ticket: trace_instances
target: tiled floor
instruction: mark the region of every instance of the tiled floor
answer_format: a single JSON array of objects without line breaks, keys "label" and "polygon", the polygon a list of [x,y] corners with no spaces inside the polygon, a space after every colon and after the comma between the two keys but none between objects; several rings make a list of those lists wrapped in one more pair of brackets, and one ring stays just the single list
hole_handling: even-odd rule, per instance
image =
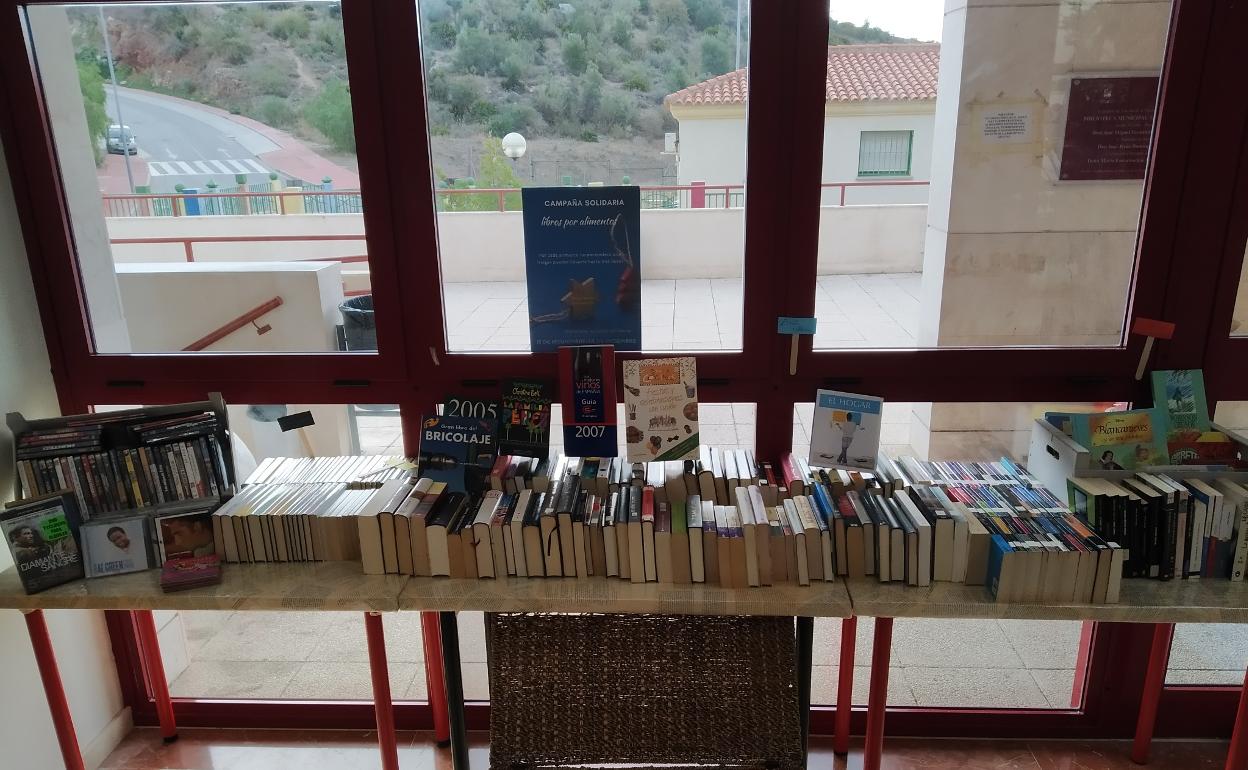
[{"label": "tiled floor", "polygon": [[[814,345],[819,348],[913,347],[918,321],[920,273],[818,276],[816,286],[816,315],[819,321]],[[715,279],[645,280],[642,287],[642,343],[646,351],[740,349],[742,337],[742,283],[740,278]],[[450,349],[455,350],[528,350],[529,343],[526,289],[523,282],[445,283],[444,291]]]},{"label": "tiled floor", "polygon": [[[301,770],[347,770],[376,768],[379,761],[375,733],[363,731],[223,730],[183,729],[179,741],[165,746],[155,729],[137,729],[108,757],[100,770],[248,770],[279,767],[297,767]],[[953,739],[948,740],[889,738],[886,742],[882,765],[887,770],[922,768],[926,770],[986,770],[997,768],[1016,770],[1056,770],[1073,767],[1082,770],[1127,770],[1134,767],[1129,758],[1129,741],[996,741]],[[1222,768],[1227,744],[1221,741],[1155,741],[1148,766],[1152,770],[1194,770]],[[399,732],[399,763],[404,770],[451,770],[449,750],[435,748],[428,732]],[[855,741],[848,756],[834,755],[828,738],[812,737],[808,767],[841,770],[862,766],[861,741]],[[469,741],[469,762],[473,768],[489,767],[489,747],[485,734],[473,733]]]}]

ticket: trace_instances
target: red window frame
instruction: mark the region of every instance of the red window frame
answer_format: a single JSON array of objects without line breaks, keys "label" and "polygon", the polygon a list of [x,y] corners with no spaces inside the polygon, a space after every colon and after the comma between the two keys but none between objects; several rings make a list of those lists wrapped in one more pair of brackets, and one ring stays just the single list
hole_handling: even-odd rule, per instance
[{"label": "red window frame", "polygon": [[[399,403],[410,453],[415,451],[416,421],[448,392],[488,392],[501,374],[554,376],[554,355],[453,353],[446,350],[436,223],[416,4],[342,0],[362,186],[369,201],[365,219],[378,311],[379,354],[170,354],[114,356],[93,354],[54,147],[19,11],[50,0],[0,0],[0,125],[62,410],[77,412],[105,403],[157,403],[200,398],[211,389],[238,403]],[[968,349],[905,351],[812,351],[810,338],[802,338],[798,376],[787,373],[788,344],[774,332],[777,315],[813,315],[814,291],[800,276],[815,276],[822,130],[828,16],[826,0],[754,3],[751,11],[750,112],[767,119],[749,120],[742,351],[697,353],[703,400],[757,403],[757,451],[773,456],[790,446],[793,403],[808,401],[814,388],[832,384],[905,401],[1137,400],[1146,394],[1132,376],[1143,341],[1133,337],[1116,348]],[[1157,365],[1205,367],[1212,398],[1245,398],[1245,340],[1214,339],[1211,330],[1227,330],[1248,228],[1248,123],[1235,76],[1242,58],[1236,45],[1248,36],[1244,5],[1175,0],[1128,317],[1157,317],[1177,322],[1176,337],[1154,352]],[[1035,736],[1120,736],[1129,734],[1151,636],[1146,627],[1098,623],[1089,655],[1084,706],[1074,711],[898,708],[890,732]],[[312,727],[372,724],[371,706],[345,703],[236,702],[189,699],[178,702],[182,724],[257,724]],[[1169,688],[1158,732],[1217,730],[1230,688]],[[126,613],[108,613],[119,669],[137,723],[156,722]],[[1218,716],[1196,725],[1182,723],[1176,705],[1192,697],[1218,707]],[[397,706],[399,727],[430,727],[427,704]],[[1213,284],[1219,286],[1217,306],[1189,301]],[[1227,146],[1239,148],[1235,175],[1226,173]],[[469,724],[481,725],[487,707],[473,706]],[[828,726],[828,716],[817,708],[812,723],[817,731]]]}]

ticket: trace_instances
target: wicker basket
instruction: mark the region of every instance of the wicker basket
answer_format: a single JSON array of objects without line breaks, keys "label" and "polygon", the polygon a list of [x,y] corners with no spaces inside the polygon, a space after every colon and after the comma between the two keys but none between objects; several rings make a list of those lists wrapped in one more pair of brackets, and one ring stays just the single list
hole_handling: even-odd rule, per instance
[{"label": "wicker basket", "polygon": [[491,768],[607,763],[799,768],[805,763],[799,720],[793,619],[715,616],[486,614],[486,632],[491,700]]}]

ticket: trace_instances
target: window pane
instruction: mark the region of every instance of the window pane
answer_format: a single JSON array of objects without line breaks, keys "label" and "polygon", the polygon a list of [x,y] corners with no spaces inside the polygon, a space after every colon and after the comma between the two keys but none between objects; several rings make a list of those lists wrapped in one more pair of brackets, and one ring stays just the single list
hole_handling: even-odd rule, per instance
[{"label": "window pane", "polygon": [[[189,3],[28,6],[29,41],[38,69],[69,210],[96,353],[374,350],[369,273],[340,4],[318,0],[298,3]],[[364,313],[338,310],[347,299],[364,306]]]},{"label": "window pane", "polygon": [[818,349],[1013,346],[1120,346],[1134,263],[1145,170],[1171,3],[954,3],[884,1],[872,5],[871,23],[859,26],[858,3],[829,0],[832,23],[828,51],[817,274],[814,283]]},{"label": "window pane", "polygon": [[[506,6],[424,0],[419,3],[448,348],[461,351],[529,350],[530,341],[520,187],[634,185],[641,187],[640,257],[642,281],[642,347],[649,351],[741,348],[747,54],[749,39],[748,3],[717,0],[701,3],[513,3]],[[512,132],[524,136],[523,153],[505,156],[501,139]]]}]

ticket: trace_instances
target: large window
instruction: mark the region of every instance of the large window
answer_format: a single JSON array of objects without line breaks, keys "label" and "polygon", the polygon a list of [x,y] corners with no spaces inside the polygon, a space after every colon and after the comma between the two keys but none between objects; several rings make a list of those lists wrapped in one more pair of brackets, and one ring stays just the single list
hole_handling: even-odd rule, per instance
[{"label": "large window", "polygon": [[[62,406],[80,412],[92,403],[185,401],[219,389],[231,404],[328,404],[325,423],[356,427],[340,451],[392,452],[404,447],[392,407],[409,428],[449,393],[492,395],[506,376],[556,377],[554,356],[530,353],[519,190],[535,186],[633,185],[641,193],[642,348],[696,353],[708,443],[774,456],[809,444],[808,403],[818,386],[878,394],[889,402],[886,444],[927,456],[1019,455],[1037,403],[1130,401],[1143,340],[1128,335],[1132,317],[1180,320],[1174,337],[1153,349],[1154,365],[1205,366],[1220,398],[1241,397],[1244,379],[1216,375],[1240,364],[1205,350],[1211,303],[1178,291],[1190,277],[1217,273],[1232,212],[1224,176],[1247,165],[1224,148],[1244,146],[1245,113],[1229,67],[1248,32],[1236,6],[1185,3],[1172,19],[1170,2],[922,5],[935,20],[927,31],[829,23],[827,4],[672,0],[549,2],[462,0],[342,3],[4,3],[0,20],[0,123]],[[1018,705],[1060,707],[1078,672],[1071,628],[1057,629],[1053,658],[1021,654],[1031,628],[998,624],[987,633],[1020,653]],[[960,675],[914,669],[895,703],[994,705],[969,683],[958,695],[941,695],[937,685]],[[1137,637],[1114,628],[1096,635],[1089,661],[1108,660]],[[814,338],[777,335],[778,316],[818,317]],[[1107,115],[1129,126],[1130,143],[1100,136],[1093,127]],[[503,152],[506,133],[523,134],[525,154]],[[315,679],[318,657],[302,656],[304,679]],[[901,91],[880,77],[901,72]]]}]

